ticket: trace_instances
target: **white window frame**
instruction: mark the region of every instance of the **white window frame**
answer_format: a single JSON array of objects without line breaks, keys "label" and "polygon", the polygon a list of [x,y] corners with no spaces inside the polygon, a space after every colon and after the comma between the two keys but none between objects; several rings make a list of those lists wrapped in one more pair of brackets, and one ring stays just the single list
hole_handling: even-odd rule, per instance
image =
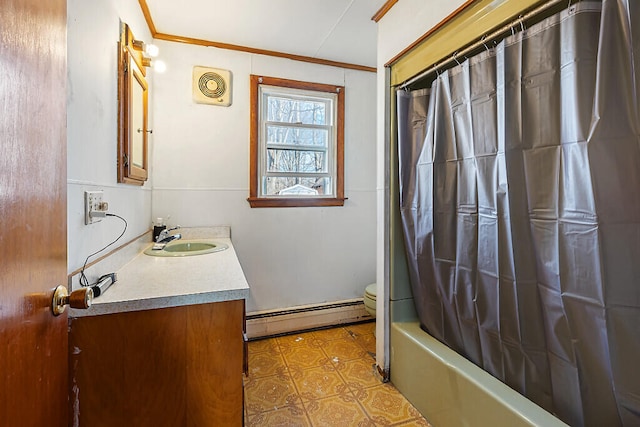
[{"label": "white window frame", "polygon": [[[304,90],[266,85],[260,85],[259,92],[259,131],[258,135],[259,141],[259,175],[260,179],[257,196],[278,198],[289,197],[317,197],[334,198],[336,191],[336,165],[335,158],[337,130],[335,125],[337,121],[337,93],[330,93]],[[324,103],[326,110],[331,114],[327,114],[327,124],[321,125],[268,121],[268,100],[271,95],[287,99],[297,99]],[[288,149],[296,151],[311,151],[325,153],[326,172],[269,172],[268,167],[268,157],[267,153],[269,149]],[[270,177],[291,177],[328,178],[331,182],[329,194],[297,196],[293,195],[266,194],[266,180]],[[267,129],[269,125],[298,129],[318,129],[327,131],[328,136],[327,145],[321,149],[313,146],[277,144],[270,144],[267,140]]]}]

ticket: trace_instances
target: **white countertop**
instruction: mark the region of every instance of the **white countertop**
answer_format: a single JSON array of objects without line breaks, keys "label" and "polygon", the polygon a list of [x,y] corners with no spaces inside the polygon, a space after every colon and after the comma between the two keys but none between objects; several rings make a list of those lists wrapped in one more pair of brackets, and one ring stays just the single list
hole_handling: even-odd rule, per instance
[{"label": "white countertop", "polygon": [[249,297],[249,287],[230,239],[226,236],[207,239],[228,245],[228,249],[218,252],[194,256],[176,257],[161,257],[151,256],[140,253],[117,271],[117,281],[102,295],[94,299],[91,307],[86,310],[70,309],[70,317],[82,317],[152,309],[243,299]]}]

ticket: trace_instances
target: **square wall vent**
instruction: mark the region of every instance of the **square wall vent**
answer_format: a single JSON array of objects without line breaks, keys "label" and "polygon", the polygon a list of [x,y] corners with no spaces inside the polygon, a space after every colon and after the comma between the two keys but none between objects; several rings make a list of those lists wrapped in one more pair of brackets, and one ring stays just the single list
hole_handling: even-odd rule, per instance
[{"label": "square wall vent", "polygon": [[231,72],[227,70],[197,66],[193,67],[193,81],[192,88],[193,100],[197,103],[222,106],[231,106]]}]

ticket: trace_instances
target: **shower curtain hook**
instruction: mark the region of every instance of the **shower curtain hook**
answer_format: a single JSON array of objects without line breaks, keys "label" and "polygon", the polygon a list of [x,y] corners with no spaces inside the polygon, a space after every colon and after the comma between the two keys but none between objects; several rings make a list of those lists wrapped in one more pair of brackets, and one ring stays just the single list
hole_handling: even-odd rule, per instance
[{"label": "shower curtain hook", "polygon": [[452,56],[454,61],[460,66],[462,64],[458,61],[457,57],[458,51],[457,51],[455,52],[454,52]]},{"label": "shower curtain hook", "polygon": [[486,34],[482,37],[481,42],[487,51],[489,51],[490,50],[486,43],[485,44],[485,40],[487,36],[487,34]]},{"label": "shower curtain hook", "polygon": [[520,15],[519,18],[520,22],[521,30],[524,34],[525,31],[525,29],[523,15]]}]

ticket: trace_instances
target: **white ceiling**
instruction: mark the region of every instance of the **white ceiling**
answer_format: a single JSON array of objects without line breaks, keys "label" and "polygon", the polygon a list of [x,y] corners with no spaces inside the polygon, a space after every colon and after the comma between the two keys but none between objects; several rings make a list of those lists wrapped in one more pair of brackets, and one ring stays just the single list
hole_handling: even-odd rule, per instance
[{"label": "white ceiling", "polygon": [[384,0],[174,0],[147,0],[147,4],[157,32],[286,53],[373,67],[376,63],[377,25],[371,18],[385,2]]}]

